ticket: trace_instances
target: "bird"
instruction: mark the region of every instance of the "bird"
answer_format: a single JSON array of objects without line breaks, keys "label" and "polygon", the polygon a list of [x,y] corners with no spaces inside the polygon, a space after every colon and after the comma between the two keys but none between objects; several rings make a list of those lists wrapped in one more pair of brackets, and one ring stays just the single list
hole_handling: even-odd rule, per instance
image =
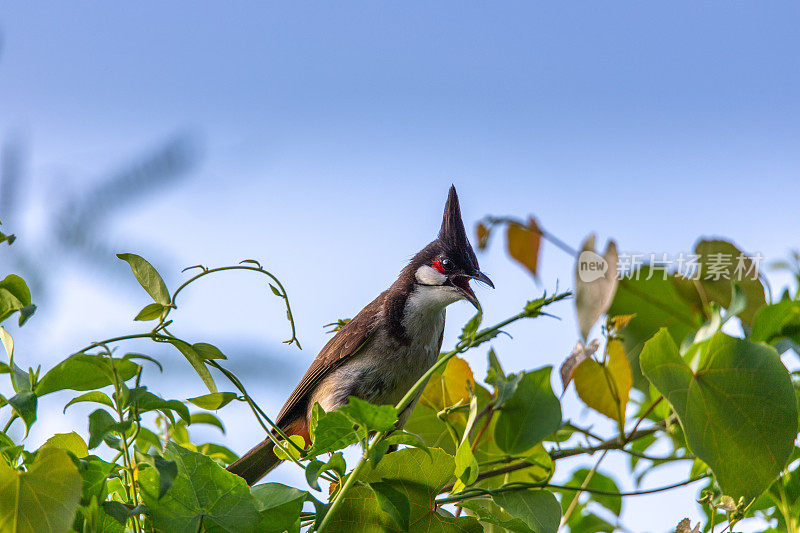
[{"label": "bird", "polygon": [[[310,445],[309,423],[313,406],[318,403],[327,413],[347,404],[351,395],[378,405],[395,405],[427,370],[437,361],[441,348],[445,323],[445,308],[456,301],[467,300],[480,311],[480,304],[469,282],[474,279],[494,288],[493,282],[480,270],[478,261],[465,231],[455,186],[450,186],[438,236],[414,256],[391,285],[342,327],[321,350],[278,414],[275,423],[286,435],[301,435],[306,445]],[[273,441],[268,437],[226,468],[241,477],[252,486],[281,462],[275,453]],[[397,428],[403,427],[419,397],[419,393],[398,415]]]}]

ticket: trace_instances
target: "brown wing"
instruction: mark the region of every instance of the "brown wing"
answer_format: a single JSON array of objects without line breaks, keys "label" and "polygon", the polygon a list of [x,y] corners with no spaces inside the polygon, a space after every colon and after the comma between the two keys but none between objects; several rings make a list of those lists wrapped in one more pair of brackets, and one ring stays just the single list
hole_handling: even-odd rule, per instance
[{"label": "brown wing", "polygon": [[319,383],[328,373],[337,368],[349,358],[357,353],[370,339],[377,329],[378,318],[386,293],[382,293],[379,297],[364,308],[349,322],[324,346],[286,402],[277,418],[276,423],[282,427],[305,413],[309,396]]}]

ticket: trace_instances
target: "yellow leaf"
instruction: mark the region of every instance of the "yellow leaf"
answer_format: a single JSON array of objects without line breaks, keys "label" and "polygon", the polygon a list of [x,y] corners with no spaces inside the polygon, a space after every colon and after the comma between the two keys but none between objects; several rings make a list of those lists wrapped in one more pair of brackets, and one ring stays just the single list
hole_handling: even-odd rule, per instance
[{"label": "yellow leaf", "polygon": [[424,390],[420,399],[420,403],[438,412],[445,408],[459,404],[468,404],[470,400],[470,387],[475,388],[475,380],[469,364],[463,359],[454,356],[448,363],[441,374],[435,374],[431,377]]},{"label": "yellow leaf", "polygon": [[625,328],[628,324],[636,315],[634,314],[629,314],[625,315],[620,315],[612,316],[608,317],[607,322],[607,329],[618,331]]},{"label": "yellow leaf", "polygon": [[541,234],[534,218],[530,216],[527,227],[517,224],[509,224],[507,228],[507,242],[508,252],[511,257],[522,265],[536,277],[538,274],[538,263],[541,240]]},{"label": "yellow leaf", "polygon": [[574,382],[579,396],[586,405],[600,413],[620,423],[624,423],[626,408],[632,383],[632,377],[631,370],[620,341],[616,340],[610,340],[607,347],[607,360],[605,366],[590,358],[583,361],[576,369],[574,373]]},{"label": "yellow leaf", "polygon": [[482,223],[478,223],[476,227],[477,239],[477,245],[479,250],[483,250],[487,247],[490,231],[487,226]]}]

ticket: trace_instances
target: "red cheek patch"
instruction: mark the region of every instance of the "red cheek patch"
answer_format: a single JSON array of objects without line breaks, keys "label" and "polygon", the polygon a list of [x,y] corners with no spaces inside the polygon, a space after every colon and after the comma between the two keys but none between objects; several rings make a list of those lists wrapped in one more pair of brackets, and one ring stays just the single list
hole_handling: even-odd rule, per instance
[{"label": "red cheek patch", "polygon": [[435,261],[432,261],[431,265],[434,269],[443,274],[444,274],[445,270],[444,268],[438,260],[433,260]]}]

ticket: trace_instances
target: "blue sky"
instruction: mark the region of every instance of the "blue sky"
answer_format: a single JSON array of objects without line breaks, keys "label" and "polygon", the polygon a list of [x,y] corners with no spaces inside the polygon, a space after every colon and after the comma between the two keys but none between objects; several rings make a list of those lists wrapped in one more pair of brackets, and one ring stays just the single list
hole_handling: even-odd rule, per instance
[{"label": "blue sky", "polygon": [[[97,205],[108,216],[98,232],[117,251],[134,251],[152,259],[172,286],[181,279],[180,268],[197,263],[220,265],[255,256],[282,278],[293,301],[304,351],[298,353],[277,343],[287,334],[280,309],[255,280],[235,275],[208,282],[187,295],[175,332],[228,347],[274,412],[326,338],[320,325],[356,312],[391,282],[406,260],[436,235],[448,184],[456,183],[468,225],[486,214],[536,215],[545,227],[575,247],[592,230],[630,252],[688,252],[699,235],[728,235],[744,249],[775,259],[797,244],[800,143],[800,6],[786,2],[563,3],[550,5],[517,2],[491,6],[458,2],[419,5],[379,2],[266,4],[172,3],[16,3],[0,6],[0,142],[16,138],[25,147],[25,180],[16,219],[8,221],[20,242],[58,282],[29,328],[14,332],[21,355],[50,364],[89,341],[138,327],[129,320],[147,300],[111,255],[101,268],[50,245],[55,214],[69,197],[82,197],[122,166],[176,134],[186,134],[198,158],[182,182],[166,185],[142,202],[125,206]],[[571,303],[556,309],[563,321],[540,321],[514,327],[514,342],[500,340],[496,348],[512,371],[559,363],[577,338]],[[489,320],[501,319],[541,291],[524,272],[509,263],[497,241],[480,262],[499,288],[479,293]],[[633,531],[666,531],[685,515],[699,517],[689,488],[669,500],[642,499],[628,503],[625,522]],[[542,288],[571,286],[571,259],[547,244],[542,256]],[[226,441],[241,452],[257,439],[244,411],[233,411]],[[171,370],[186,377],[158,382],[186,393],[198,390],[187,366],[176,363]],[[452,341],[470,312],[466,304],[451,308],[446,339]],[[70,427],[54,406],[47,430]],[[579,404],[567,399],[570,416],[581,416]],[[470,359],[482,376],[484,353]],[[288,468],[279,479],[299,481]],[[652,482],[675,479],[667,470]],[[280,367],[279,382],[268,379]]]}]

